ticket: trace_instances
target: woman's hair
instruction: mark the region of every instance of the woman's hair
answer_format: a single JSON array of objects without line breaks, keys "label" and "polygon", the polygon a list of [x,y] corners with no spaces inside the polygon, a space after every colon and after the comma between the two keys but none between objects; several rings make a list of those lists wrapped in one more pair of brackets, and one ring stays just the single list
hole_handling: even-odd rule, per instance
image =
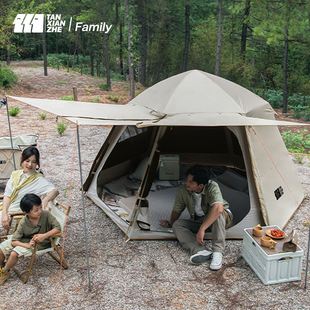
[{"label": "woman's hair", "polygon": [[31,194],[25,194],[25,196],[21,199],[20,203],[20,207],[23,212],[28,213],[30,212],[34,205],[35,206],[40,206],[42,203],[41,198],[35,194],[29,193]]},{"label": "woman's hair", "polygon": [[21,159],[20,163],[22,164],[22,162],[23,162],[33,155],[35,156],[38,167],[40,167],[40,154],[37,148],[33,146],[28,146],[30,147],[25,148],[22,153],[21,155]]}]

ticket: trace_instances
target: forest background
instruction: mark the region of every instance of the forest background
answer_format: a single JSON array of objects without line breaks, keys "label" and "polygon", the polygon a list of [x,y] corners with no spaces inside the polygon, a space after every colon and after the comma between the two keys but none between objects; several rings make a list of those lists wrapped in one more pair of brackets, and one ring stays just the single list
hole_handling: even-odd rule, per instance
[{"label": "forest background", "polygon": [[[135,83],[148,87],[165,78],[192,69],[199,69],[226,78],[247,88],[264,98],[276,109],[280,109],[284,114],[305,121],[310,121],[310,0],[304,0],[152,0],[87,0],[75,1],[53,0],[1,0],[0,13],[0,87],[8,87],[15,82],[16,78],[9,68],[11,61],[26,60],[44,60],[44,75],[48,74],[48,66],[78,71],[82,74],[102,77],[101,89],[109,92],[114,81],[129,81],[130,98],[137,94]],[[13,33],[13,23],[16,15],[21,13],[61,14],[62,19],[73,18],[74,23],[78,21],[90,24],[105,22],[113,25],[110,33],[74,31],[69,32],[65,29],[60,33]],[[302,149],[309,152],[309,145]]]}]

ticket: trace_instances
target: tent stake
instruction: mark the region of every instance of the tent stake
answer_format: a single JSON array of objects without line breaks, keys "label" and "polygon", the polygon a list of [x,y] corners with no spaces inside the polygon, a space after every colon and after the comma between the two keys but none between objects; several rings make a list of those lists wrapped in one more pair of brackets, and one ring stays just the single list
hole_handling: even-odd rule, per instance
[{"label": "tent stake", "polygon": [[81,191],[81,203],[83,210],[84,231],[84,235],[86,255],[87,268],[88,284],[88,290],[90,293],[91,289],[91,277],[90,273],[89,254],[90,250],[89,249],[89,242],[87,226],[86,219],[85,205],[84,200],[83,185],[82,166],[81,158],[80,139],[79,130],[79,126],[78,123],[76,127],[77,141],[78,150],[79,164],[80,175]]}]

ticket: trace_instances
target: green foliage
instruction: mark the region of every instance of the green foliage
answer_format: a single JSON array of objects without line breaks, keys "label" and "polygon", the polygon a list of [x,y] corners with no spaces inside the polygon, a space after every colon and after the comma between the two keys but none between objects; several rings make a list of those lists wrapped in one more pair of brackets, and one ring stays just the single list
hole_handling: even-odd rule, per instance
[{"label": "green foliage", "polygon": [[[61,12],[63,18],[68,21],[69,16],[86,23],[97,23],[105,21],[113,25],[108,37],[108,51],[105,46],[102,33],[86,33],[66,32],[48,34],[48,65],[54,68],[66,68],[84,74],[93,74],[99,78],[107,75],[104,59],[108,56],[110,73],[113,80],[123,80],[128,72],[128,20],[132,20],[131,53],[136,79],[141,76],[142,60],[146,62],[146,84],[151,85],[165,78],[181,72],[183,59],[185,26],[184,10],[186,2],[190,7],[190,40],[188,69],[199,69],[214,74],[217,38],[217,2],[200,0],[184,1],[171,0],[145,1],[140,2],[129,1],[129,18],[125,15],[124,1],[106,1],[102,11],[102,1],[83,0],[78,2],[52,1],[36,1],[4,0],[0,17],[0,59],[5,60],[8,50],[12,60],[21,59],[42,59],[41,41],[37,35],[24,35],[12,33],[12,23],[17,13],[50,13]],[[267,100],[275,107],[282,107],[283,71],[283,61],[285,32],[284,28],[288,27],[289,48],[288,53],[288,85],[289,95],[300,93],[310,96],[309,65],[309,49],[307,44],[310,40],[309,5],[308,1],[294,1],[290,0],[278,1],[263,0],[257,1],[247,1],[223,1],[224,17],[223,22],[221,58],[221,76],[251,89],[256,88],[265,89]],[[246,51],[241,56],[240,47],[242,25],[247,26]],[[289,98],[290,107],[307,105],[299,102],[299,98]],[[244,15],[246,3],[250,3],[248,15]],[[298,117],[299,113],[305,119],[307,111],[296,111]],[[123,75],[120,68],[121,60],[123,64]],[[142,28],[147,30],[143,37]],[[122,37],[119,33],[122,28]]]},{"label": "green foliage", "polygon": [[300,154],[296,153],[295,155],[294,153],[294,158],[293,158],[295,162],[299,164],[303,164],[304,160],[304,158],[303,154]]},{"label": "green foliage", "polygon": [[100,83],[102,84],[99,84],[99,88],[104,91],[108,91],[109,89],[108,85],[104,83]]},{"label": "green foliage", "polygon": [[114,95],[111,95],[107,96],[107,100],[108,99],[112,101],[117,103],[119,100],[120,99],[119,96]]},{"label": "green foliage", "polygon": [[293,153],[309,153],[310,151],[310,134],[305,130],[303,131],[294,132],[292,131],[288,131],[282,132],[282,137],[285,143],[288,150]]},{"label": "green foliage", "polygon": [[95,96],[91,98],[90,101],[95,103],[99,103],[100,101],[100,96]]},{"label": "green foliage", "polygon": [[39,114],[39,118],[42,120],[45,120],[47,116],[48,115],[44,112],[40,112]]},{"label": "green foliage", "polygon": [[64,95],[66,96],[62,96],[60,99],[62,100],[73,101],[74,99],[73,95]]},{"label": "green foliage", "polygon": [[17,77],[15,74],[9,67],[3,66],[0,65],[0,87],[9,88],[13,86],[17,81]]},{"label": "green foliage", "polygon": [[67,128],[67,124],[63,122],[58,122],[57,124],[57,128],[56,126],[58,134],[61,136],[63,135]]},{"label": "green foliage", "polygon": [[263,98],[268,102],[270,103],[273,108],[279,108],[282,106],[283,100],[283,92],[279,90],[271,89],[263,90],[265,89],[257,89],[253,91],[255,92],[255,93]]},{"label": "green foliage", "polygon": [[9,115],[13,117],[17,116],[19,114],[21,110],[19,107],[15,106],[14,107],[10,107],[9,110]]}]

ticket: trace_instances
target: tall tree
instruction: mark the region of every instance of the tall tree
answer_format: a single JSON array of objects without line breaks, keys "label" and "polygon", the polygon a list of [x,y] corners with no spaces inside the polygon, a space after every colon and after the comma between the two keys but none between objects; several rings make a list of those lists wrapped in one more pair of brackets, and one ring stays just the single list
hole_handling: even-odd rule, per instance
[{"label": "tall tree", "polygon": [[183,59],[182,66],[182,71],[187,71],[188,69],[189,54],[190,40],[190,4],[189,0],[185,0],[185,22],[184,41]]},{"label": "tall tree", "polygon": [[[296,44],[300,45],[309,43],[309,27],[307,5],[304,1],[285,0],[284,2],[270,2],[266,0],[260,4],[261,11],[256,11],[261,14],[257,16],[260,21],[261,22],[254,27],[254,33],[256,37],[263,38],[270,47],[273,47],[277,55],[278,68],[282,68],[282,74],[281,87],[278,84],[278,88],[282,88],[283,92],[283,112],[287,114],[288,108],[288,100],[290,89],[290,83],[293,81],[289,79],[294,70],[293,64],[295,56],[290,51],[291,49],[296,48]],[[271,57],[270,53],[266,55],[265,62]],[[280,76],[279,72],[275,73]]]},{"label": "tall tree", "polygon": [[131,13],[129,10],[129,0],[125,0],[125,16],[127,21],[128,33],[128,68],[129,88],[129,94],[130,98],[134,98],[135,96],[135,87],[134,72],[134,68],[132,58],[132,18]]},{"label": "tall tree", "polygon": [[246,52],[247,34],[249,26],[248,25],[248,20],[250,13],[251,4],[251,0],[245,0],[243,17],[242,18],[242,27],[241,38],[241,42],[240,53],[243,59],[244,60],[245,60]]},{"label": "tall tree", "polygon": [[48,75],[48,71],[47,66],[48,68],[47,53],[47,47],[46,34],[45,27],[44,25],[44,30],[42,34],[42,48],[43,60],[44,76],[46,76]]},{"label": "tall tree", "polygon": [[223,22],[223,1],[221,0],[217,0],[217,33],[216,52],[215,71],[215,75],[216,75],[220,76],[221,66],[221,60],[222,42]]},{"label": "tall tree", "polygon": [[106,80],[107,90],[111,90],[111,79],[110,60],[110,55],[109,38],[109,34],[103,34],[103,61],[105,66],[106,72]]},{"label": "tall tree", "polygon": [[139,25],[139,51],[140,57],[138,75],[139,82],[143,85],[146,85],[146,76],[147,54],[147,48],[148,38],[147,33],[148,29],[147,22],[147,13],[146,0],[136,0],[137,14],[137,18]]},{"label": "tall tree", "polygon": [[120,16],[120,11],[121,7],[120,0],[116,0],[115,3],[115,26],[119,25],[118,43],[118,47],[119,65],[120,73],[123,77],[124,76],[124,72],[123,55],[123,27],[124,29],[123,15]]}]

